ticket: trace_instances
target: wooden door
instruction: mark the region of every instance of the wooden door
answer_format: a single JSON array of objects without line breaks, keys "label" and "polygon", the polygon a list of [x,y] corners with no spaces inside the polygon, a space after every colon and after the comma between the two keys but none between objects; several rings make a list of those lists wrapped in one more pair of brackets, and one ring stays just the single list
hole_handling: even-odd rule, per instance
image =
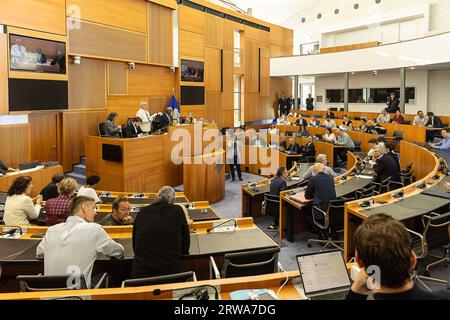
[{"label": "wooden door", "polygon": [[29,122],[31,126],[31,159],[41,162],[50,161],[55,161],[59,160],[58,151],[58,113],[40,113],[38,114],[29,114]]}]

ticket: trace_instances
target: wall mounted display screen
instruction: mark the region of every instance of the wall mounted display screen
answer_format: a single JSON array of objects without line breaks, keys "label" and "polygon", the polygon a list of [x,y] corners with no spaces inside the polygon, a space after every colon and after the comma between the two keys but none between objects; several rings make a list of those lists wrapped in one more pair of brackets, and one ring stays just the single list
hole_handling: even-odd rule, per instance
[{"label": "wall mounted display screen", "polygon": [[18,35],[10,34],[9,38],[10,68],[13,71],[21,71],[62,74],[66,74],[66,44],[62,42],[40,39]]},{"label": "wall mounted display screen", "polygon": [[186,60],[182,59],[181,62],[181,81],[192,82],[204,82],[204,63],[199,61]]},{"label": "wall mounted display screen", "polygon": [[12,111],[48,110],[63,109],[68,109],[68,81],[47,80],[19,79],[9,78],[9,110]]},{"label": "wall mounted display screen", "polygon": [[205,101],[205,91],[204,87],[190,86],[181,86],[181,105],[204,105]]}]

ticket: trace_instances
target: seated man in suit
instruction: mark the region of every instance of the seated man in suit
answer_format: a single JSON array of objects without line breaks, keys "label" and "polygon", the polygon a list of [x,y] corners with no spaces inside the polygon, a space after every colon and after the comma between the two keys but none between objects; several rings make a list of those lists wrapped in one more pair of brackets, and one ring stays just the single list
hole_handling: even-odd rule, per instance
[{"label": "seated man in suit", "polygon": [[169,106],[166,110],[166,111],[162,116],[164,126],[168,126],[172,124],[173,116],[173,109],[170,107]]},{"label": "seated man in suit", "polygon": [[[325,174],[329,175],[334,178],[338,174],[334,172],[333,169],[328,166],[328,161],[325,154],[318,154],[316,158],[316,163],[321,163],[325,166],[324,171]],[[314,165],[313,165],[308,168],[308,170],[303,174],[303,179],[309,179],[313,176],[317,175],[317,174],[313,169]]]},{"label": "seated man in suit", "polygon": [[112,207],[112,213],[104,217],[99,223],[100,225],[105,226],[113,226],[128,225],[132,224],[133,220],[129,213],[130,208],[130,204],[128,198],[124,197],[119,197],[114,200]]},{"label": "seated man in suit", "polygon": [[375,182],[379,183],[385,180],[390,177],[392,181],[400,182],[400,178],[399,173],[400,173],[399,168],[395,160],[385,152],[383,153],[381,148],[377,147],[375,151],[374,158],[376,162],[373,167],[374,173],[376,176]]},{"label": "seated man in suit", "polygon": [[174,189],[168,185],[160,189],[157,196],[156,203],[150,205],[143,208],[136,217],[133,229],[132,241],[135,257],[132,272],[132,277],[137,278],[152,277],[178,273],[180,272],[182,255],[188,254],[190,246],[190,235],[188,223],[184,212],[181,206],[174,204],[176,193]]},{"label": "seated man in suit", "polygon": [[124,138],[136,138],[141,134],[143,133],[140,127],[142,123],[142,122],[141,118],[137,117],[131,120],[131,124],[130,122],[123,130],[123,134]]},{"label": "seated man in suit", "polygon": [[[311,177],[305,191],[305,199],[313,199],[313,205],[325,211],[327,210],[329,205],[330,201],[336,199],[336,195],[334,179],[329,175],[325,174],[325,166],[321,163],[315,163],[312,169],[316,175]],[[323,216],[316,216],[316,220],[321,218]]]},{"label": "seated man in suit", "polygon": [[2,174],[6,174],[8,172],[16,172],[20,171],[19,169],[15,169],[4,163],[4,162],[0,160],[0,173]]},{"label": "seated man in suit", "polygon": [[[385,214],[375,214],[370,216],[360,224],[355,233],[354,240],[356,261],[360,269],[357,279],[353,283],[347,296],[347,300],[366,300],[370,292],[367,285],[368,281],[372,280],[372,284],[378,284],[372,290],[374,300],[449,300],[450,298],[448,291],[428,292],[419,287],[414,281],[411,276],[411,272],[415,269],[417,261],[416,255],[412,250],[413,245],[411,236],[405,227],[402,223]],[[379,269],[379,283],[373,283],[374,277],[371,280],[365,270],[370,266],[377,266]]]},{"label": "seated man in suit", "polygon": [[314,159],[315,157],[316,149],[315,151],[315,146],[313,142],[313,137],[311,136],[310,135],[307,139],[307,143],[301,149],[301,157],[299,161],[302,162],[307,163],[309,159]]},{"label": "seated man in suit", "polygon": [[[433,112],[429,112],[427,113],[428,117],[428,121],[427,121],[425,126],[430,129],[435,128],[442,128],[443,124],[440,118],[436,116],[435,116]],[[427,130],[426,133],[426,140],[432,142],[436,136],[437,137],[438,137],[440,133],[438,130]]]},{"label": "seated man in suit", "polygon": [[52,181],[45,187],[41,190],[40,195],[42,195],[44,201],[55,198],[59,196],[58,188],[58,184],[64,179],[64,174],[61,173],[57,173],[52,176]]},{"label": "seated man in suit", "polygon": [[[286,180],[289,175],[289,173],[286,169],[285,167],[281,167],[277,170],[276,177],[271,181],[270,186],[270,194],[273,195],[280,196],[280,192],[285,190],[287,189],[287,185]],[[279,225],[279,215],[275,215],[273,224],[268,228],[270,229],[277,229]]]}]

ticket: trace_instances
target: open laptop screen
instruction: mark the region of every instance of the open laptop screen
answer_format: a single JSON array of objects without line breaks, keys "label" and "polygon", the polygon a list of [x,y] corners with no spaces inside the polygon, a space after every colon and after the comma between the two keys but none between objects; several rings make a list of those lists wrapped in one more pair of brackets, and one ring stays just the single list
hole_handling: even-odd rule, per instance
[{"label": "open laptop screen", "polygon": [[304,289],[306,295],[313,293],[315,293],[349,287],[351,285],[345,262],[342,255],[341,250],[335,251],[316,252],[296,256]]}]

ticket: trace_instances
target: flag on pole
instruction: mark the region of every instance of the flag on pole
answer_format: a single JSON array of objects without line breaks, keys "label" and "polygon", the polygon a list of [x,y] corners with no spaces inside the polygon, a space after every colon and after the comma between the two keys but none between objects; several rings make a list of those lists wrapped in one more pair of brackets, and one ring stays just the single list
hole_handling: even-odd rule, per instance
[{"label": "flag on pole", "polygon": [[180,108],[177,100],[174,94],[173,94],[169,102],[169,107],[172,108],[173,112],[173,119],[177,121],[177,122],[179,121],[180,113]]}]

